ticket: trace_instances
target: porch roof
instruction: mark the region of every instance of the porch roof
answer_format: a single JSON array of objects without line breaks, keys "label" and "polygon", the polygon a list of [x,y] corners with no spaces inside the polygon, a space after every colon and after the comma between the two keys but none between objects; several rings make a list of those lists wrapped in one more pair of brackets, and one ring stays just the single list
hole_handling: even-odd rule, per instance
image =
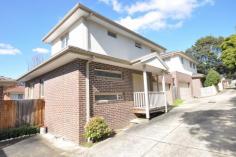
[{"label": "porch roof", "polygon": [[96,62],[101,63],[117,66],[129,69],[139,70],[142,71],[143,69],[143,65],[146,65],[147,72],[158,73],[169,70],[165,64],[156,53],[142,57],[132,61],[121,59],[106,55],[96,53],[72,46],[68,46],[60,52],[50,58],[50,59],[39,65],[30,71],[18,78],[17,80],[20,81],[24,82],[33,79],[53,70],[72,61],[77,59],[81,59],[88,60]]},{"label": "porch roof", "polygon": [[9,86],[15,85],[17,82],[13,79],[2,76],[0,76],[0,86],[8,87]]}]

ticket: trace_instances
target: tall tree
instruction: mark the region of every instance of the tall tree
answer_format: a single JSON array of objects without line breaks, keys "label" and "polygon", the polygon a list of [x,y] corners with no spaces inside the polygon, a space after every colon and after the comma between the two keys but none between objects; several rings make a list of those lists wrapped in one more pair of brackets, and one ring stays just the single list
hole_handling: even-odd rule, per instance
[{"label": "tall tree", "polygon": [[192,47],[186,50],[186,53],[194,57],[199,63],[198,67],[198,72],[200,73],[207,74],[208,70],[213,69],[219,71],[220,73],[224,73],[225,69],[220,59],[221,52],[221,48],[220,46],[224,40],[224,38],[223,37],[219,37],[208,36],[198,39]]},{"label": "tall tree", "polygon": [[221,58],[224,64],[230,69],[235,69],[236,67],[236,35],[231,35],[230,37],[226,38],[222,44],[221,43],[222,54]]}]

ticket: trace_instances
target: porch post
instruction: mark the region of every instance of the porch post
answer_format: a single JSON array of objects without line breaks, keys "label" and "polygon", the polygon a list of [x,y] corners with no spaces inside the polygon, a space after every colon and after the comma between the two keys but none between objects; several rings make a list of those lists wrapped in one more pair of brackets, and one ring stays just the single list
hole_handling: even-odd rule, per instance
[{"label": "porch post", "polygon": [[149,119],[150,119],[149,104],[148,89],[147,74],[146,70],[146,66],[144,64],[143,69],[143,74],[144,88],[145,103],[146,111],[146,118]]},{"label": "porch post", "polygon": [[164,95],[164,102],[165,108],[165,112],[167,112],[167,103],[166,92],[165,81],[165,77],[163,72],[162,77],[162,88]]}]

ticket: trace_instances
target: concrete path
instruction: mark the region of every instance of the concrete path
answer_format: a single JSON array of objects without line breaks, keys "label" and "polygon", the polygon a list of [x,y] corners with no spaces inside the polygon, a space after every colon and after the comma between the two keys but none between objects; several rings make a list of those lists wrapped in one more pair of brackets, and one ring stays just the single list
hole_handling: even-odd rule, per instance
[{"label": "concrete path", "polygon": [[222,94],[218,94],[217,96],[188,101],[187,104],[181,106],[174,109],[168,113],[152,119],[151,121],[146,124],[138,125],[113,138],[107,140],[96,145],[90,149],[87,156],[94,157],[173,157],[213,157],[232,156],[236,156],[236,90],[227,90]]}]

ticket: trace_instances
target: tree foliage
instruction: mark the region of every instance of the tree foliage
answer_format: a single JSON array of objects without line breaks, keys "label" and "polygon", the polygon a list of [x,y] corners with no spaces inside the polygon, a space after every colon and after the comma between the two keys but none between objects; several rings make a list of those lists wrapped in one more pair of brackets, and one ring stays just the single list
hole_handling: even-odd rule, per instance
[{"label": "tree foliage", "polygon": [[220,46],[224,40],[224,38],[223,37],[219,37],[208,36],[198,39],[192,47],[186,50],[186,53],[194,57],[199,63],[197,67],[199,73],[207,74],[208,70],[213,69],[218,70],[223,73],[225,70],[225,68],[222,63],[219,57],[221,53],[221,48]]},{"label": "tree foliage", "polygon": [[229,69],[234,70],[236,69],[236,35],[231,35],[230,37],[226,38],[222,44],[221,43],[222,54],[221,58],[225,66],[226,65]]},{"label": "tree foliage", "polygon": [[217,85],[219,83],[220,79],[220,74],[216,71],[212,69],[210,69],[206,77],[206,79],[204,83],[205,88],[206,87],[214,85]]}]

